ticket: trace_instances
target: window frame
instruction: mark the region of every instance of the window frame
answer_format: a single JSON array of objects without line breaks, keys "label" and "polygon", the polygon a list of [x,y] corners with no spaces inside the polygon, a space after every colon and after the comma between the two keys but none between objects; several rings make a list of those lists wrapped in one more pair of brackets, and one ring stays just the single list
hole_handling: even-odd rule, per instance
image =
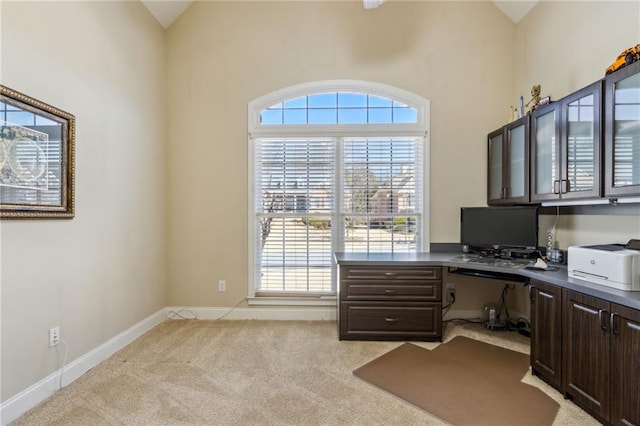
[{"label": "window frame", "polygon": [[[421,213],[423,217],[420,232],[421,237],[418,251],[428,252],[430,242],[429,225],[429,154],[430,140],[429,133],[430,105],[429,100],[405,90],[384,84],[357,80],[325,80],[300,84],[284,88],[267,94],[248,103],[248,259],[248,304],[265,305],[329,305],[334,303],[336,296],[298,295],[277,297],[271,296],[256,296],[255,279],[255,264],[256,260],[255,231],[255,162],[254,139],[263,138],[298,138],[327,137],[335,139],[337,153],[341,150],[342,139],[352,137],[422,137],[422,206]],[[335,92],[363,93],[388,98],[393,101],[397,101],[416,109],[417,113],[417,123],[374,124],[342,124],[260,125],[260,115],[263,110],[275,104],[298,97],[311,95],[316,93]],[[334,210],[334,218],[339,220],[342,212],[342,199],[340,187],[336,187]],[[338,153],[336,167],[336,185],[341,185],[342,160]],[[334,233],[333,238],[338,238],[338,248],[343,247],[338,235]],[[335,279],[335,264],[332,264],[332,279]]]}]

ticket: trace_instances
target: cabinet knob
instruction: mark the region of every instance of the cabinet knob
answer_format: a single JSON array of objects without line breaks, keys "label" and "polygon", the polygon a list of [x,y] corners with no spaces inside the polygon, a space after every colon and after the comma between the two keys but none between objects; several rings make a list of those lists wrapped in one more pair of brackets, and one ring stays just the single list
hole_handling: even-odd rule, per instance
[{"label": "cabinet knob", "polygon": [[388,323],[394,323],[398,321],[398,318],[396,317],[385,317],[385,321]]},{"label": "cabinet knob", "polygon": [[393,272],[385,272],[384,276],[385,275],[387,277],[393,277],[397,276],[397,273]]},{"label": "cabinet knob", "polygon": [[385,292],[387,294],[395,294],[396,292],[396,290],[392,289],[385,289],[384,293]]}]

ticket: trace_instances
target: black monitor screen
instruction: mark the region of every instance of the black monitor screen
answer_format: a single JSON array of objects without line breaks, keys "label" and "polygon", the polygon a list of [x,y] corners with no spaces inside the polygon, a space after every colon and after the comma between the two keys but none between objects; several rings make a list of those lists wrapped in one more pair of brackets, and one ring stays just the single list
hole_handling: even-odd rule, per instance
[{"label": "black monitor screen", "polygon": [[509,248],[537,248],[538,232],[538,224],[537,207],[462,207],[461,212],[461,244],[468,245],[472,248]]}]

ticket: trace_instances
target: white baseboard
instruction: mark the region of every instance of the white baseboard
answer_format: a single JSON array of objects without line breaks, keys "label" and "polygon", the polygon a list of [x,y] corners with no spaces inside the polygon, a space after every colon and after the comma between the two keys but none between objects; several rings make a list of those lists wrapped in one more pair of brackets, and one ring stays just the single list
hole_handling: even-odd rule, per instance
[{"label": "white baseboard", "polygon": [[21,392],[15,395],[0,405],[0,423],[4,426],[11,422],[52,395],[59,390],[60,377],[62,373],[63,387],[74,381],[124,347],[157,325],[166,320],[166,307],[146,318],[63,367]]},{"label": "white baseboard", "polygon": [[206,307],[171,307],[167,308],[167,312],[168,318],[196,318],[206,320],[215,320],[219,319],[234,320],[304,320],[327,321],[336,320],[336,310],[335,306],[304,308],[286,307],[268,308],[270,307],[228,308]]}]

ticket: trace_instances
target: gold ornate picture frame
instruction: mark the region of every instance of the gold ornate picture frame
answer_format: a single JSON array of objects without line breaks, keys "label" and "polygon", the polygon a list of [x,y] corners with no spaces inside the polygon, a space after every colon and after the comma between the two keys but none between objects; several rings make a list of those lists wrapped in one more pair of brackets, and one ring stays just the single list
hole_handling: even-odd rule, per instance
[{"label": "gold ornate picture frame", "polygon": [[73,218],[75,213],[74,183],[75,167],[75,116],[2,85],[0,85],[0,218]]}]

